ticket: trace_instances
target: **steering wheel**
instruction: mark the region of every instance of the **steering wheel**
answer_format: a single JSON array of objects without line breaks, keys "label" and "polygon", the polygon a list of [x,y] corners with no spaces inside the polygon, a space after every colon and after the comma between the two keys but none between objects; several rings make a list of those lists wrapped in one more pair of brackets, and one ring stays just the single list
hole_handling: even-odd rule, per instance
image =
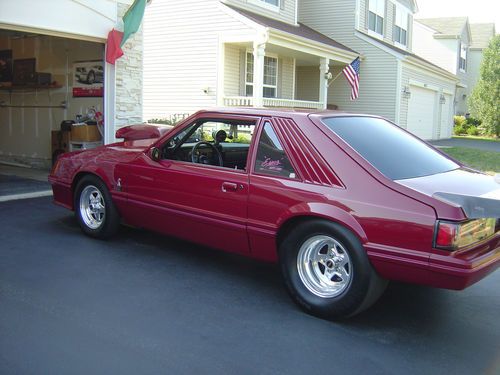
[{"label": "steering wheel", "polygon": [[[209,142],[205,141],[201,141],[196,143],[193,147],[191,151],[191,158],[193,163],[196,163],[214,165],[223,166],[223,162],[221,153],[215,145]],[[213,151],[212,158],[212,162],[206,155],[198,155],[198,148],[203,145],[209,146]],[[216,155],[217,160],[213,160],[215,157]]]}]

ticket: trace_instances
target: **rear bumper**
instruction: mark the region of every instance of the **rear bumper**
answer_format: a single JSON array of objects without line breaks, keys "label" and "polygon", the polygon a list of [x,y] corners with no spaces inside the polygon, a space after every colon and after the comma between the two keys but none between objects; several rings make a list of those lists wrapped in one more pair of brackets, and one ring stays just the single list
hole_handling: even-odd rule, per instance
[{"label": "rear bumper", "polygon": [[429,270],[431,274],[432,283],[439,287],[460,290],[466,288],[482,279],[500,267],[500,235],[482,246],[473,250],[455,254],[456,255],[442,255],[432,254],[429,259]]},{"label": "rear bumper", "polygon": [[435,250],[430,253],[368,245],[366,248],[371,262],[379,274],[386,279],[430,286],[438,288],[461,290],[479,281],[500,267],[500,235],[495,238],[473,249],[454,253],[440,252],[436,255]]}]

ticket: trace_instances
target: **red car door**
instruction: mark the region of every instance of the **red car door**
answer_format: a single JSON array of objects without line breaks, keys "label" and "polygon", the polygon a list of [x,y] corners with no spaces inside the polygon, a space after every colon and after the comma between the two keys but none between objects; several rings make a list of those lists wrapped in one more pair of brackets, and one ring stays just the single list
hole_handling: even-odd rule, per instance
[{"label": "red car door", "polygon": [[232,252],[247,253],[249,249],[246,227],[249,176],[246,170],[199,164],[184,161],[163,159],[158,161],[153,160],[145,153],[129,165],[127,181],[122,181],[123,190],[127,193],[129,216],[132,220],[131,224],[162,232],[213,247]]}]

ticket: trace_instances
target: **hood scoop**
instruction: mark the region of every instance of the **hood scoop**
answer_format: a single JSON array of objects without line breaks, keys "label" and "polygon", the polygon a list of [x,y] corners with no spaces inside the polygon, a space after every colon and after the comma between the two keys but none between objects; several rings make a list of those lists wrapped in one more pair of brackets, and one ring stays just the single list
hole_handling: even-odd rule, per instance
[{"label": "hood scoop", "polygon": [[161,137],[173,128],[173,126],[163,125],[138,124],[124,127],[117,130],[115,134],[116,138],[122,138],[126,141],[130,141],[148,139],[153,139]]},{"label": "hood scoop", "polygon": [[492,218],[500,218],[500,191],[496,191],[499,196],[497,197],[491,193],[484,196],[473,196],[456,194],[452,193],[438,192],[434,193],[433,197],[447,203],[450,203],[461,208],[469,219]]}]

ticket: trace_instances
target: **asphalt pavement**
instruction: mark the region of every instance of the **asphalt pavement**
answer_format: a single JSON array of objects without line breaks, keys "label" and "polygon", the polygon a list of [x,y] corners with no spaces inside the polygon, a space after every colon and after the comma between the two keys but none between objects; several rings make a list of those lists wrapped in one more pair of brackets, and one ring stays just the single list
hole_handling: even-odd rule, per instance
[{"label": "asphalt pavement", "polygon": [[342,322],[325,321],[305,314],[292,303],[281,283],[277,267],[208,249],[148,232],[124,227],[117,238],[110,241],[95,240],[82,235],[70,211],[52,205],[50,197],[0,203],[0,374],[333,374],[477,374],[498,375],[500,371],[500,270],[468,289],[460,292],[393,283],[375,306],[361,315]]}]

